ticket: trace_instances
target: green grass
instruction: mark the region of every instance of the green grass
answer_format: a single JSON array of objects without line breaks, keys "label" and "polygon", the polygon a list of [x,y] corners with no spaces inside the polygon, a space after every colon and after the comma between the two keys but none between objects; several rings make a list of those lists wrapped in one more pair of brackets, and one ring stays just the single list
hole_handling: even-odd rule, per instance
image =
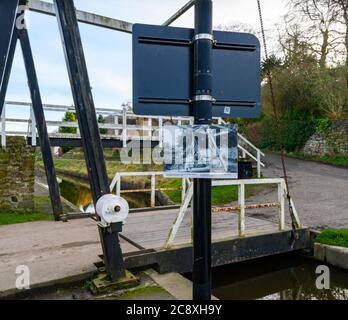
[{"label": "green grass", "polygon": [[28,222],[40,221],[44,220],[49,221],[53,220],[53,219],[52,215],[45,214],[41,213],[0,213],[0,225],[6,225],[23,223]]},{"label": "green grass", "polygon": [[340,166],[348,167],[348,155],[335,155],[315,156],[311,156],[296,152],[290,152],[292,153],[287,153],[288,156],[305,160],[317,161],[320,162],[333,165]]},{"label": "green grass", "polygon": [[[145,164],[123,164],[119,162],[111,161],[106,161],[107,171],[109,178],[112,179],[117,172],[136,172],[157,171],[161,171],[164,167],[155,164],[151,165]],[[54,164],[55,162],[55,168],[63,172],[69,173],[73,173],[87,176],[87,171],[85,163],[85,160],[73,159],[75,160],[69,159],[55,159]],[[40,168],[44,168],[43,161],[36,161]]]},{"label": "green grass", "polygon": [[[217,205],[228,204],[238,199],[238,186],[220,186],[218,187],[212,187],[212,204]],[[269,185],[258,185],[252,186],[246,186],[246,198],[250,197],[263,190],[268,189],[273,187]],[[181,190],[176,190],[174,191],[162,191],[175,203],[181,203]],[[160,184],[160,187],[167,188],[181,188],[181,179],[175,179],[165,183],[165,182]]]},{"label": "green grass", "polygon": [[314,159],[316,159],[319,161],[324,162],[330,164],[342,166],[348,166],[348,156],[346,155],[338,155],[334,156],[322,156],[314,157]]},{"label": "green grass", "polygon": [[348,229],[326,229],[321,232],[316,238],[316,242],[323,244],[344,247],[348,248]]}]

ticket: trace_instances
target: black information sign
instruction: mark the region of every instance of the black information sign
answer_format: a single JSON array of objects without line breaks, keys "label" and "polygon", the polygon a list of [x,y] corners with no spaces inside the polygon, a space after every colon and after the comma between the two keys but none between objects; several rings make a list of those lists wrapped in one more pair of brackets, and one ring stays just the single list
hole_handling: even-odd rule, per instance
[{"label": "black information sign", "polygon": [[[193,116],[192,103],[193,45],[194,29],[135,24],[133,28],[133,112],[140,115],[169,116]],[[214,34],[212,79],[213,85],[213,116],[227,118],[237,117],[246,118],[256,118],[260,116],[260,42],[254,35],[245,33],[225,32],[216,31]]]}]

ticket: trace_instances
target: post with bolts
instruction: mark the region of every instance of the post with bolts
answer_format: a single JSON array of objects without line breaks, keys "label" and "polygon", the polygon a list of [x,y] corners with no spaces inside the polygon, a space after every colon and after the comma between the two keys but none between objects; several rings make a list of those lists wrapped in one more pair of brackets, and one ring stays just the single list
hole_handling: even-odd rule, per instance
[{"label": "post with bolts", "polygon": [[[208,125],[212,123],[212,47],[213,43],[212,28],[212,0],[196,0],[195,7],[195,25],[194,48],[193,101],[194,123],[197,125]],[[211,179],[194,179],[193,214],[193,300],[210,300],[211,296]]]}]

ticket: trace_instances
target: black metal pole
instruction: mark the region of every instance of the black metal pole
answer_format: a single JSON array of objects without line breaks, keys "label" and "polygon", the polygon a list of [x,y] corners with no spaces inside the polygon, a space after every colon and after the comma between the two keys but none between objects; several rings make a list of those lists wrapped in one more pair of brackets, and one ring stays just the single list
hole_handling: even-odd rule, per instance
[{"label": "black metal pole", "polygon": [[21,30],[16,29],[21,45],[24,60],[32,103],[34,113],[40,141],[40,145],[47,179],[53,212],[56,221],[59,219],[63,212],[58,184],[51,149],[44,113],[39,87],[30,43],[27,30],[26,28],[19,29]]},{"label": "black metal pole", "polygon": [[16,17],[17,16],[16,11],[17,13],[18,0],[2,0],[0,3],[0,64],[0,115],[1,115],[6,94],[14,53],[17,40],[17,35],[13,36]]},{"label": "black metal pole", "polygon": [[[84,150],[85,159],[95,208],[98,200],[103,196],[110,193],[110,189],[107,174],[104,156],[92,93],[79,29],[73,0],[54,0],[55,8],[64,49],[69,76],[81,137],[82,146]],[[121,250],[118,235],[122,227],[122,223],[116,223],[106,228],[99,226],[99,230],[104,257],[104,261],[106,269],[110,277],[115,280],[124,274],[122,251]]]},{"label": "black metal pole", "polygon": [[0,115],[2,114],[3,108],[5,101],[8,85],[12,68],[15,53],[17,42],[18,41],[17,34],[13,34],[12,38],[5,67],[2,84],[0,90]]},{"label": "black metal pole", "polygon": [[[212,0],[196,0],[195,7],[195,28],[194,51],[194,89],[193,108],[195,124],[199,125],[206,124],[211,124],[212,116]],[[211,300],[211,179],[194,179],[193,214],[193,300]]]}]

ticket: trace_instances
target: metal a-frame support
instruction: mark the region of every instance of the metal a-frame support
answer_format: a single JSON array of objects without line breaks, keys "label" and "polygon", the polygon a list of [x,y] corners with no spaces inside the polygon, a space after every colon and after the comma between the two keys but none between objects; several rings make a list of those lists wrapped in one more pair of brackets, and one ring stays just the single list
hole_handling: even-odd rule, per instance
[{"label": "metal a-frame support", "polygon": [[[73,0],[54,0],[54,4],[63,45],[76,112],[81,136],[81,140],[84,152],[94,204],[96,209],[98,200],[105,195],[110,194],[110,190],[100,135],[92,93],[79,28]],[[118,236],[118,234],[122,229],[122,223],[118,222],[105,226],[99,225],[99,230],[104,257],[104,262],[108,275],[115,281],[124,276],[125,272],[123,265],[123,258]]]},{"label": "metal a-frame support", "polygon": [[[18,5],[26,5],[26,0],[15,1],[11,0],[1,0],[0,5],[1,18],[0,20],[3,28],[0,39],[0,48],[1,54],[5,53],[5,56],[1,56],[0,69],[1,84],[0,87],[0,114],[1,114],[6,94],[14,57],[17,41],[20,40],[25,66],[33,109],[36,120],[36,124],[40,140],[41,151],[42,153],[53,212],[56,221],[59,219],[63,212],[59,189],[52,155],[43,108],[38,82],[33,58],[27,29],[22,25],[23,28],[17,29],[16,23],[17,19],[21,13],[17,11]],[[3,22],[7,20],[6,24]]]},{"label": "metal a-frame support", "polygon": [[17,39],[13,39],[13,35],[16,18],[17,9],[19,1],[4,0],[0,2],[0,13],[1,11],[0,28],[1,32],[0,33],[0,114],[1,116],[4,103],[11,67]]}]

